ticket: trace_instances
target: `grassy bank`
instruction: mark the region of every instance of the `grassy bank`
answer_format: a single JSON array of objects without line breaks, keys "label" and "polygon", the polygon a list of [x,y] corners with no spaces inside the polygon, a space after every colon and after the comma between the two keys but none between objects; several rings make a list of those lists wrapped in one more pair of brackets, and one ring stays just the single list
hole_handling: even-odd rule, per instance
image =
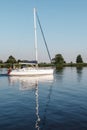
[{"label": "grassy bank", "polygon": [[62,65],[65,67],[87,67],[87,63],[67,63]]},{"label": "grassy bank", "polygon": [[[54,65],[46,63],[41,63],[40,62],[39,67],[48,67],[53,66],[57,68],[70,67],[87,67],[87,63],[67,63]],[[8,63],[1,63],[0,66],[0,68],[8,68],[14,66],[12,64]],[[21,67],[20,66],[18,63],[14,65],[17,67]]]},{"label": "grassy bank", "polygon": [[[13,65],[14,64],[8,63],[1,63],[0,66],[0,68],[7,68],[12,67],[12,69],[14,65],[17,69],[18,68],[22,66],[21,65],[17,63]],[[38,66],[41,67],[49,67],[53,65],[49,63],[48,63],[39,63]],[[26,66],[30,66],[32,65],[28,65]]]},{"label": "grassy bank", "polygon": [[[9,63],[1,63],[0,66],[0,68],[6,68],[13,67],[13,64]],[[17,64],[14,65],[17,67],[21,66],[17,63]]]},{"label": "grassy bank", "polygon": [[87,63],[65,63],[63,64],[58,64],[56,65],[56,69],[57,69],[65,67],[75,67],[79,68],[83,67],[87,67]]}]

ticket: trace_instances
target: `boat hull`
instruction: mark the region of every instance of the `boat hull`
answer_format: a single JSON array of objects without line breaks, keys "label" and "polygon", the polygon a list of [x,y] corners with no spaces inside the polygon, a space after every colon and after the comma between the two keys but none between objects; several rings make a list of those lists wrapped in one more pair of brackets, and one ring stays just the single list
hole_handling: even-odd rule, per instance
[{"label": "boat hull", "polygon": [[55,70],[51,69],[23,69],[25,68],[21,69],[13,70],[7,75],[14,76],[33,76],[42,75],[46,75],[53,74],[53,71]]}]

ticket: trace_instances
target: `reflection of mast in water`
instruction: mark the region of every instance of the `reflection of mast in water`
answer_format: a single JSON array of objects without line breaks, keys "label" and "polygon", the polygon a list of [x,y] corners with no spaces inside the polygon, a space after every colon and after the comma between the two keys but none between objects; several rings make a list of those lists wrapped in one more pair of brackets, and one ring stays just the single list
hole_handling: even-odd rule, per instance
[{"label": "reflection of mast in water", "polygon": [[35,126],[36,129],[37,127],[37,130],[40,130],[39,124],[40,120],[39,113],[39,108],[38,95],[39,97],[38,92],[38,83],[36,83],[36,87],[37,85],[35,94],[36,96],[36,114],[37,118]]},{"label": "reflection of mast in water", "polygon": [[[46,123],[46,119],[48,119],[46,117],[48,109],[49,109],[49,105],[52,92],[52,86],[54,85],[51,85],[49,89],[49,92],[47,98],[48,99],[46,105],[44,112],[43,122],[42,120],[43,125],[42,123],[43,126],[44,127],[45,127]],[[44,130],[44,128],[43,129]]]},{"label": "reflection of mast in water", "polygon": [[[37,120],[36,118],[35,128],[38,130],[40,130],[40,124],[39,124],[41,120],[39,114],[39,101],[38,100],[39,96],[38,87],[38,83],[49,83],[47,82],[52,83],[53,81],[53,75],[44,75],[46,76],[41,76],[37,77],[39,76],[33,77],[26,77],[20,76],[22,77],[16,76],[8,77],[8,80],[11,86],[15,85],[17,82],[19,86],[19,90],[23,91],[26,90],[33,90],[34,89],[35,90],[36,104],[36,116]],[[43,125],[45,126],[46,120],[46,114],[48,109],[49,101],[50,103],[50,98],[52,91],[52,86],[50,86],[49,93],[48,98],[47,96],[48,100],[46,104],[46,107],[44,113]]]}]

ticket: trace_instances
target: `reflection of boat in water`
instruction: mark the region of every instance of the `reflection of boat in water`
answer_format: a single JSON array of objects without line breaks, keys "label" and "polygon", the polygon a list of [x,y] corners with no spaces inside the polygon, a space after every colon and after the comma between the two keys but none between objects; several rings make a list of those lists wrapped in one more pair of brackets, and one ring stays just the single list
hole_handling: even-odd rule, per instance
[{"label": "reflection of boat in water", "polygon": [[[35,90],[36,104],[36,109],[35,107],[36,111],[36,116],[37,118],[35,124],[35,128],[38,130],[40,130],[40,126],[41,120],[39,113],[39,102],[38,98],[39,100],[39,95],[38,84],[41,83],[49,83],[49,84],[53,82],[53,75],[46,75],[44,76],[40,76],[32,77],[20,76],[22,77],[18,76],[12,76],[8,77],[9,79],[10,84],[13,85],[13,84],[16,85],[14,84],[19,83],[20,87],[21,85],[20,90],[30,90],[34,89]],[[49,103],[51,91],[51,88],[49,91],[48,99],[45,111],[44,119],[44,123],[46,119],[46,115],[47,107]],[[51,86],[52,88],[52,85]]]},{"label": "reflection of boat in water", "polygon": [[20,90],[27,90],[32,89],[36,87],[38,83],[43,83],[44,81],[44,83],[48,82],[52,82],[53,80],[53,75],[43,75],[39,76],[32,77],[24,76],[12,76],[8,77],[9,79],[10,84],[13,85],[18,82],[20,83]]}]

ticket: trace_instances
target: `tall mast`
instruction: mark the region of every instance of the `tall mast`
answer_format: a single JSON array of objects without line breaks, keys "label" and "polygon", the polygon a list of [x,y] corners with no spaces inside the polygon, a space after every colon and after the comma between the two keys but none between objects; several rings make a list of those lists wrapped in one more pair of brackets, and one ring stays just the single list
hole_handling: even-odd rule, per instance
[{"label": "tall mast", "polygon": [[38,62],[38,58],[37,49],[37,38],[36,25],[36,9],[34,7],[34,27],[35,39],[35,53],[36,51],[35,57],[37,62]]}]

